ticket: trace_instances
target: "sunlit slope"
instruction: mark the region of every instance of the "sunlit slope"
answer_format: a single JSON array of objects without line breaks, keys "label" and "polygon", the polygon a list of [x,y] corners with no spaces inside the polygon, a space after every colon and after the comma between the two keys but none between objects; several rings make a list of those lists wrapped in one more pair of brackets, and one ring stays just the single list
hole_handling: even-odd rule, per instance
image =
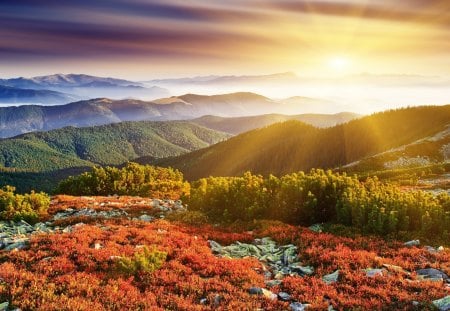
[{"label": "sunlit slope", "polygon": [[85,166],[97,164],[119,164],[138,157],[147,156],[158,158],[178,155],[201,148],[220,141],[226,139],[229,135],[186,122],[169,121],[165,122],[155,122],[144,121],[140,122],[125,122],[102,126],[79,128],[70,127],[46,132],[29,133],[12,138],[0,140],[0,166],[8,168],[15,168],[30,171],[48,171],[72,167]]},{"label": "sunlit slope", "polygon": [[173,166],[182,170],[189,179],[194,179],[210,175],[221,176],[226,176],[239,174],[247,170],[258,173],[267,173],[281,174],[301,170],[307,170],[314,167],[329,168],[335,168],[390,149],[404,145],[444,130],[446,125],[450,124],[450,105],[445,106],[432,106],[408,108],[383,112],[352,121],[348,123],[324,129],[319,129],[297,121],[290,121],[273,125],[262,129],[255,130],[239,135],[219,144],[175,158],[162,161],[158,164]]},{"label": "sunlit slope", "polygon": [[191,120],[191,122],[216,130],[233,134],[239,134],[251,130],[267,126],[278,122],[282,122],[290,120],[296,120],[318,127],[329,127],[349,121],[361,116],[357,114],[348,112],[341,112],[343,113],[331,114],[304,114],[294,115],[270,114],[242,117],[225,117],[213,116],[211,115]]}]

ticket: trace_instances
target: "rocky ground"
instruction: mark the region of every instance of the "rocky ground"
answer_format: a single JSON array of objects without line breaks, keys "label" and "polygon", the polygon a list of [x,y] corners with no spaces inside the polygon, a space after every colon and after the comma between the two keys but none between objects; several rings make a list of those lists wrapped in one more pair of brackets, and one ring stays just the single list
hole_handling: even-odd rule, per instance
[{"label": "rocky ground", "polygon": [[[350,245],[355,242],[335,238],[339,243],[329,241],[331,236],[322,234],[320,224],[295,233],[301,239],[287,239],[286,236],[297,230],[289,226],[270,230],[263,237],[250,231],[244,234],[224,233],[226,240],[219,232],[207,233],[209,252],[221,260],[239,260],[256,259],[260,266],[255,270],[262,278],[263,284],[256,281],[246,282],[243,288],[247,295],[268,300],[261,309],[274,310],[285,310],[325,309],[332,310],[341,309],[337,300],[347,286],[375,286],[371,279],[382,282],[398,282],[398,286],[407,286],[408,290],[424,288],[431,286],[434,297],[429,304],[440,310],[450,310],[450,279],[448,275],[450,270],[450,251],[444,247],[422,246],[419,240],[410,241],[396,245],[397,253],[392,255],[383,242],[377,242],[373,245],[383,245],[378,252],[362,250]],[[102,232],[110,232],[117,223],[134,231],[133,227],[143,223],[154,224],[157,228],[156,235],[161,236],[171,230],[160,228],[162,219],[171,213],[182,212],[186,210],[180,201],[158,200],[130,197],[79,197],[58,196],[53,198],[48,218],[44,221],[33,225],[24,221],[16,222],[0,222],[0,264],[10,261],[20,261],[23,256],[34,256],[40,251],[48,255],[48,250],[38,248],[39,241],[54,240],[67,239],[98,228]],[[220,309],[226,299],[231,299],[225,294],[216,294],[213,298],[205,294],[197,294],[194,300],[197,304],[193,310]],[[316,282],[321,282],[322,286],[329,287],[330,294],[322,296],[320,300],[315,300],[297,291],[293,285],[300,280],[307,283],[313,281],[309,286],[317,286]],[[92,250],[106,251],[110,249],[107,240],[97,237],[88,243],[88,253]],[[421,310],[425,303],[419,298],[426,294],[422,293],[412,300],[401,309]],[[204,228],[186,227],[178,230],[188,233],[196,239],[205,234]],[[0,301],[0,310],[7,310],[23,306],[19,301]],[[349,273],[353,273],[363,280],[351,285]],[[322,244],[312,245],[313,241],[315,235],[320,239],[324,239]],[[191,259],[184,259],[179,262],[188,266],[193,264]],[[109,258],[119,257],[112,251],[103,255]],[[347,262],[338,264],[344,258],[353,258],[354,264]],[[190,310],[179,305],[173,310]],[[334,259],[325,255],[333,256],[338,250],[340,255]],[[193,270],[195,265],[206,265],[199,262],[189,268]],[[239,273],[230,267],[229,273]],[[314,253],[323,246],[322,253]],[[37,303],[37,309],[46,309]],[[41,259],[52,258],[59,258],[55,255]],[[0,288],[2,281],[2,274],[0,270]],[[135,244],[136,248],[141,245],[142,241]],[[259,304],[252,302],[248,306],[254,306]],[[380,304],[375,304],[374,310],[379,308]],[[316,295],[321,296],[318,288]],[[374,296],[373,300],[382,298]],[[209,279],[213,275],[207,273]],[[370,257],[369,262],[364,256]],[[319,263],[317,258],[323,258]]]}]

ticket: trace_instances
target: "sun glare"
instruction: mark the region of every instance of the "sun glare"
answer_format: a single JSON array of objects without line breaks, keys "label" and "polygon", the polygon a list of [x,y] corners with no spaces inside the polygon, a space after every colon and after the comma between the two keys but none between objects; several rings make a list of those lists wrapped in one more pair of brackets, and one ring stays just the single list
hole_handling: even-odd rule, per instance
[{"label": "sun glare", "polygon": [[335,71],[340,72],[344,71],[347,69],[348,69],[350,62],[348,58],[340,57],[333,57],[335,58],[331,58],[328,62],[328,66]]}]

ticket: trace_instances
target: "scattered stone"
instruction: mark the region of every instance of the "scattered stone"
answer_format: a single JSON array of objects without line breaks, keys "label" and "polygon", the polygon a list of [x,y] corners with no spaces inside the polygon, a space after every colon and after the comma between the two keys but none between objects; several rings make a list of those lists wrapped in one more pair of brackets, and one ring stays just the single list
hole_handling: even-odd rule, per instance
[{"label": "scattered stone", "polygon": [[444,272],[437,269],[431,268],[428,268],[424,269],[420,269],[416,271],[416,272],[420,278],[424,280],[439,281],[445,281],[449,279],[448,274],[447,276]]},{"label": "scattered stone", "polygon": [[304,311],[305,309],[305,305],[302,304],[298,302],[292,302],[290,305],[290,309],[293,311]]},{"label": "scattered stone", "polygon": [[0,303],[0,311],[4,311],[8,310],[9,304],[9,302],[2,302],[4,303]]},{"label": "scattered stone", "polygon": [[262,288],[261,290],[264,297],[269,298],[267,299],[273,300],[277,299],[277,294],[275,294],[269,290]]},{"label": "scattered stone", "polygon": [[276,280],[270,280],[265,282],[265,283],[267,286],[268,287],[272,287],[280,285],[283,282],[280,280],[274,279]]},{"label": "scattered stone", "polygon": [[404,245],[408,247],[419,246],[420,244],[420,240],[410,240],[412,241],[405,242]]},{"label": "scattered stone", "polygon": [[249,294],[254,295],[262,295],[263,293],[262,289],[259,287],[252,287],[248,290]]},{"label": "scattered stone", "polygon": [[319,224],[315,224],[311,225],[310,227],[308,227],[311,231],[319,233],[323,232],[323,225]]},{"label": "scattered stone", "polygon": [[154,220],[154,217],[150,216],[146,214],[144,214],[140,216],[139,219],[140,220],[146,222],[150,222]]},{"label": "scattered stone", "polygon": [[200,300],[200,304],[201,304],[205,305],[207,302],[207,298],[201,298]]},{"label": "scattered stone", "polygon": [[219,307],[220,303],[222,300],[222,296],[221,296],[218,294],[216,294],[214,298],[213,306],[216,308]]},{"label": "scattered stone", "polygon": [[288,293],[284,292],[279,292],[278,294],[278,298],[283,301],[289,301],[291,300],[291,296]]},{"label": "scattered stone", "polygon": [[369,268],[364,270],[366,272],[366,276],[371,277],[382,276],[384,271],[386,270],[382,269],[377,269]]},{"label": "scattered stone", "polygon": [[301,276],[308,275],[312,275],[314,272],[314,268],[310,266],[306,266],[294,265],[292,266],[291,267],[292,271],[296,272]]},{"label": "scattered stone", "polygon": [[407,271],[402,268],[402,267],[394,265],[387,264],[383,264],[383,267],[387,269],[388,271],[400,273],[406,275],[410,275],[410,272]]},{"label": "scattered stone", "polygon": [[447,296],[441,299],[435,300],[434,299],[433,303],[440,311],[449,311],[450,309],[450,295]]},{"label": "scattered stone", "polygon": [[329,285],[330,284],[334,283],[338,281],[339,274],[339,270],[336,270],[336,271],[330,274],[328,274],[322,277],[322,279],[325,283]]},{"label": "scattered stone", "polygon": [[104,247],[99,243],[94,243],[93,246],[90,246],[96,250],[102,249]]},{"label": "scattered stone", "polygon": [[[272,277],[275,279],[280,280],[289,275],[300,275],[298,276],[312,275],[314,271],[313,267],[307,266],[303,266],[298,262],[297,247],[291,244],[279,246],[271,239],[267,237],[259,239],[255,239],[252,244],[237,242],[227,246],[222,246],[218,243],[214,241],[208,241],[213,252],[218,255],[224,257],[237,258],[254,257],[261,261],[264,265],[264,271],[267,278]],[[270,275],[266,272],[269,271]]]}]

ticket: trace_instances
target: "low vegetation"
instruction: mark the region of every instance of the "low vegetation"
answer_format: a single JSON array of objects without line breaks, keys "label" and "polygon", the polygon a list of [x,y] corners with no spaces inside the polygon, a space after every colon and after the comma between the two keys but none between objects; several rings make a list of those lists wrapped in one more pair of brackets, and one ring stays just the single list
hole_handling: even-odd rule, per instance
[{"label": "low vegetation", "polygon": [[406,192],[391,184],[381,182],[375,177],[369,177],[362,183],[357,177],[320,170],[313,170],[307,174],[302,172],[285,175],[280,178],[273,176],[267,178],[247,172],[242,177],[213,177],[205,178],[193,183],[189,202],[191,210],[201,211],[213,221],[232,222],[237,220],[272,219],[294,224],[308,225],[324,222],[332,222],[357,227],[365,233],[373,233],[383,235],[404,232],[419,232],[430,237],[441,235],[449,238],[450,218],[450,197],[444,193],[437,196],[421,191],[410,191]]},{"label": "low vegetation", "polygon": [[154,167],[149,165],[141,165],[134,163],[127,163],[123,168],[111,167],[94,167],[91,172],[87,172],[77,176],[68,178],[60,183],[56,191],[57,193],[61,193],[75,195],[111,195],[113,194],[160,198],[178,199],[189,194],[190,184],[184,181],[182,173],[177,170],[169,168]]},{"label": "low vegetation", "polygon": [[133,257],[119,257],[116,262],[116,271],[127,276],[132,276],[139,277],[140,274],[145,273],[151,273],[160,268],[163,264],[166,259],[167,253],[159,251],[154,247],[152,249],[145,246],[140,249],[136,251]]},{"label": "low vegetation", "polygon": [[[310,304],[311,310],[326,310],[330,305],[336,310],[433,310],[432,302],[449,294],[443,282],[421,280],[415,276],[415,271],[430,265],[450,274],[449,266],[450,254],[448,249],[435,253],[416,247],[408,248],[397,242],[387,242],[379,238],[359,237],[354,239],[340,237],[324,233],[316,233],[301,227],[275,223],[263,229],[256,229],[252,232],[232,231],[227,228],[207,225],[203,226],[187,226],[160,220],[149,223],[135,222],[123,219],[104,221],[101,228],[96,224],[80,226],[70,233],[37,235],[31,239],[29,249],[13,252],[0,252],[0,301],[9,301],[11,309],[34,310],[230,310],[290,310],[289,302],[269,299],[262,295],[251,295],[248,290],[252,287],[266,287],[262,263],[253,257],[239,259],[214,256],[207,241],[213,240],[224,245],[238,242],[250,243],[256,238],[271,236],[279,245],[292,244],[296,246],[303,264],[315,268],[311,276],[286,276],[281,283],[269,288],[272,293],[287,292],[293,301]],[[162,265],[151,273],[142,273],[138,275],[112,274],[111,270],[116,266],[115,255],[133,258],[139,250],[136,245],[158,245],[159,250],[167,254],[166,259]],[[337,281],[331,284],[324,282],[322,277],[339,269]],[[367,268],[378,268],[383,271],[375,276],[367,276]],[[102,247],[98,249],[91,247],[96,243],[101,243]]]},{"label": "low vegetation", "polygon": [[15,188],[7,186],[0,190],[0,220],[18,220],[22,219],[32,223],[36,222],[41,218],[47,216],[47,210],[50,204],[50,199],[48,195],[44,193],[38,193],[32,192],[24,195],[15,193]]}]

